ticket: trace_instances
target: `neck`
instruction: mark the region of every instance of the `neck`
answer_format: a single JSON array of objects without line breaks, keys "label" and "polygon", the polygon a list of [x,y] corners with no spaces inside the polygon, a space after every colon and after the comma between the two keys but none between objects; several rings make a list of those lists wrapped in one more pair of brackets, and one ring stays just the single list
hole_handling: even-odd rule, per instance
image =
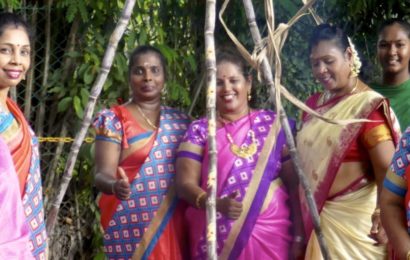
[{"label": "neck", "polygon": [[226,121],[231,122],[235,121],[250,113],[250,108],[247,104],[247,106],[241,110],[237,112],[227,112],[223,113],[219,112],[219,117]]},{"label": "neck", "polygon": [[385,73],[383,76],[383,84],[386,85],[394,86],[399,85],[406,81],[410,79],[410,75],[407,69],[405,71],[395,74]]},{"label": "neck", "polygon": [[6,88],[2,89],[0,87],[0,105],[4,107],[6,107],[6,102],[8,95],[8,93],[10,88]]},{"label": "neck", "polygon": [[159,110],[159,109],[161,105],[161,101],[160,99],[156,100],[158,99],[147,101],[143,101],[132,99],[131,102],[132,103],[138,106],[142,109],[145,110],[149,110],[154,111]]},{"label": "neck", "polygon": [[353,93],[356,89],[358,85],[358,81],[359,81],[358,77],[354,77],[356,78],[350,78],[347,86],[342,88],[331,91],[331,93],[333,96],[334,97],[342,96],[344,95]]}]

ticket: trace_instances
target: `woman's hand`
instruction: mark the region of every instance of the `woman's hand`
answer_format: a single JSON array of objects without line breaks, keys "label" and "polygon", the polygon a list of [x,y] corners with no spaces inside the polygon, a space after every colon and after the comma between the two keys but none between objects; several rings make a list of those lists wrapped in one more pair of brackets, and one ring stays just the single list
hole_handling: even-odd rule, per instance
[{"label": "woman's hand", "polygon": [[115,195],[118,199],[123,200],[129,199],[129,198],[131,194],[131,190],[128,178],[124,170],[120,167],[118,167],[118,172],[120,179],[118,179],[111,185],[113,185],[112,188],[113,195]]},{"label": "woman's hand", "polygon": [[388,239],[384,229],[382,225],[380,215],[380,211],[376,209],[376,210],[372,215],[372,226],[370,232],[369,237],[376,241],[377,242],[373,245],[379,246],[377,245],[383,245],[388,243]]},{"label": "woman's hand", "polygon": [[238,219],[242,212],[242,203],[235,200],[235,199],[238,195],[238,194],[237,190],[226,197],[217,199],[216,207],[217,211],[221,213],[227,217],[234,220]]}]

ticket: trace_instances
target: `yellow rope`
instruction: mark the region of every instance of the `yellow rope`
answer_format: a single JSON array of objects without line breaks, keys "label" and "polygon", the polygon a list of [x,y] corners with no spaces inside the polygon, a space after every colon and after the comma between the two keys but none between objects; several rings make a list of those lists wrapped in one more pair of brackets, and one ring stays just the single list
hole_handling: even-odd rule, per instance
[{"label": "yellow rope", "polygon": [[[75,139],[71,137],[38,137],[39,142],[59,143],[70,143],[74,142]],[[85,143],[92,143],[94,142],[94,138],[90,137],[86,137],[84,140]]]}]

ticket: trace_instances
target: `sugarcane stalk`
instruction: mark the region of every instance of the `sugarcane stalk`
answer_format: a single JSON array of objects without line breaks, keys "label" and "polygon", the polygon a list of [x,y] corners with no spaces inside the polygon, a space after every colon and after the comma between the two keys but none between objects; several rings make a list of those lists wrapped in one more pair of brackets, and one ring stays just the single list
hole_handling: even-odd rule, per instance
[{"label": "sugarcane stalk", "polygon": [[207,75],[207,100],[206,104],[208,123],[209,166],[208,173],[207,192],[208,194],[206,204],[207,232],[207,251],[208,259],[213,260],[217,260],[217,255],[216,216],[216,207],[217,167],[217,155],[216,132],[216,59],[214,34],[216,14],[216,0],[206,0],[205,36],[205,63]]},{"label": "sugarcane stalk", "polygon": [[47,220],[46,227],[48,232],[51,236],[57,217],[60,206],[65,194],[72,176],[73,171],[80,147],[86,135],[91,122],[97,99],[102,89],[112,65],[116,50],[119,42],[127,27],[135,4],[135,0],[127,0],[124,5],[121,16],[113,32],[110,37],[108,45],[104,55],[100,71],[95,81],[91,91],[87,105],[85,109],[83,119],[80,130],[79,130],[71,147],[58,192],[52,203]]},{"label": "sugarcane stalk", "polygon": [[[293,136],[285,110],[280,106],[278,111],[281,123],[286,137],[287,143],[292,160],[300,182],[304,190],[313,222],[314,229],[317,236],[321,251],[324,259],[330,259],[329,253],[322,233],[320,227],[320,220],[317,206],[313,197],[310,186],[303,172],[294,141]],[[254,9],[251,0],[243,0],[246,15],[250,29],[253,41],[256,46],[260,46],[262,41],[259,29],[257,26],[256,22]],[[275,96],[275,86],[271,69],[268,59],[264,54],[260,67],[265,83],[270,87],[272,96]]]}]

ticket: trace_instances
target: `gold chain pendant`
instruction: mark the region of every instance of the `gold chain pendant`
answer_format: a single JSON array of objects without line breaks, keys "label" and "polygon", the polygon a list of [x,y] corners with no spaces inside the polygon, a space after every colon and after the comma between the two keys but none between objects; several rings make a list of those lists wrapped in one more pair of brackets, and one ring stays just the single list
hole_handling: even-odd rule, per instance
[{"label": "gold chain pendant", "polygon": [[239,146],[235,144],[231,144],[230,147],[231,152],[237,156],[246,159],[251,157],[256,153],[257,149],[257,147],[255,143],[252,143],[248,146],[239,147]]},{"label": "gold chain pendant", "polygon": [[226,134],[227,138],[230,143],[230,149],[233,154],[239,157],[247,159],[248,158],[252,157],[257,151],[257,147],[256,142],[255,135],[254,131],[250,129],[248,133],[251,137],[252,143],[248,145],[242,145],[242,147],[240,147],[236,144],[233,141],[233,139],[229,133]]}]

